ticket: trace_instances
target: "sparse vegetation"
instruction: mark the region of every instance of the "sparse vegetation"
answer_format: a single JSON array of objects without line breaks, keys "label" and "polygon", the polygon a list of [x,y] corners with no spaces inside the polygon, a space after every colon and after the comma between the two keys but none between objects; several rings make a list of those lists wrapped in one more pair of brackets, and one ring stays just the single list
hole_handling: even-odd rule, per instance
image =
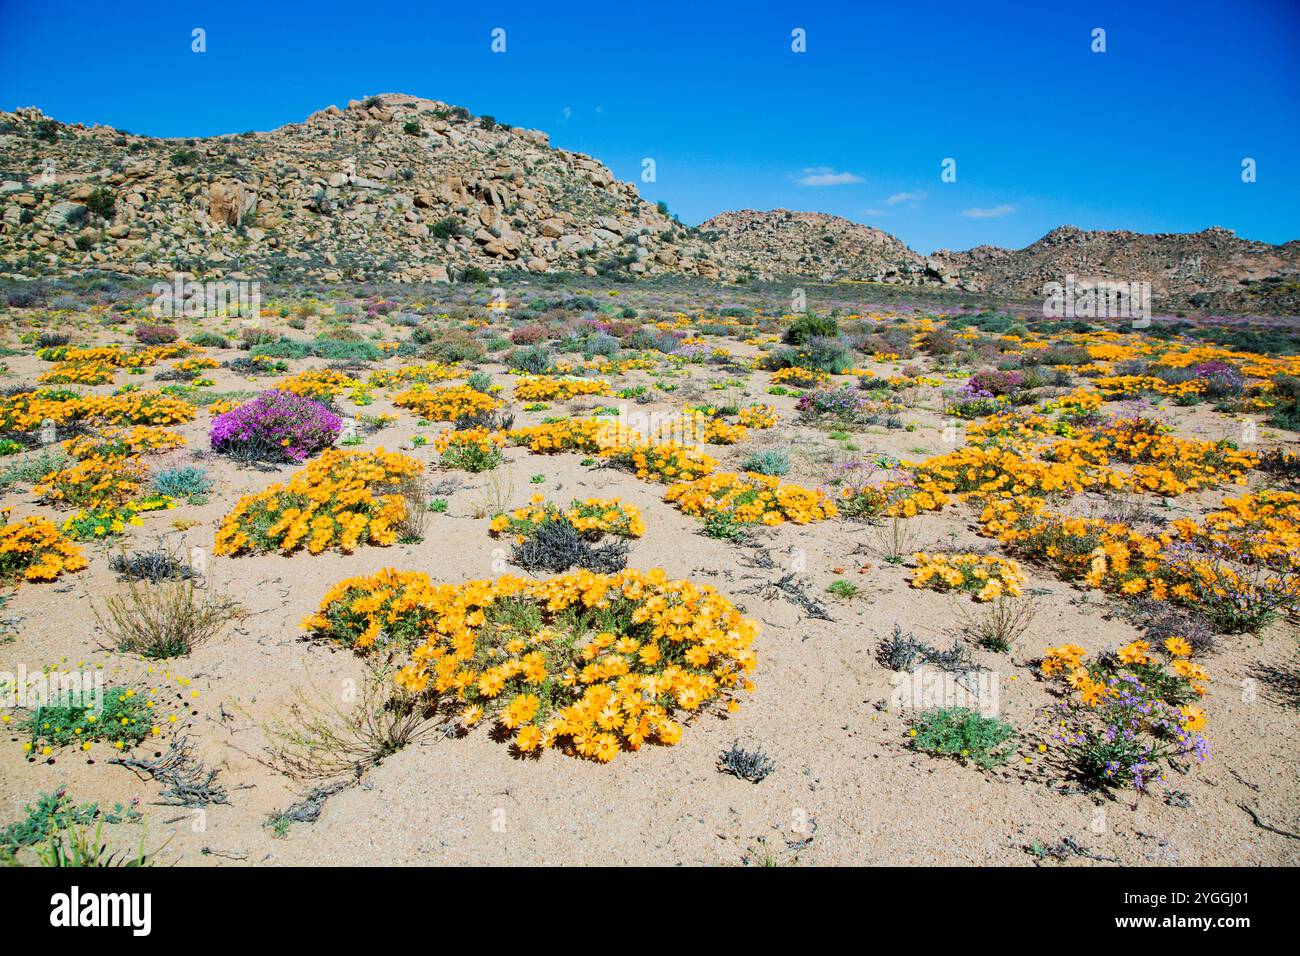
[{"label": "sparse vegetation", "polygon": [[196,647],[216,636],[226,624],[240,615],[242,609],[233,601],[198,589],[189,578],[156,584],[127,580],[125,593],[109,595],[95,614],[116,650],[152,659],[165,659],[189,655]]}]

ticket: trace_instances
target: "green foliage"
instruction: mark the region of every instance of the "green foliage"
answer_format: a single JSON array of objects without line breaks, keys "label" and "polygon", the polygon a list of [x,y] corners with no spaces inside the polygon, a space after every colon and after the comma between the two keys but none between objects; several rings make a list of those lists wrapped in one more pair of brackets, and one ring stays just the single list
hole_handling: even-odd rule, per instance
[{"label": "green foliage", "polygon": [[1010,725],[995,718],[985,717],[965,707],[949,707],[926,712],[912,722],[911,743],[914,748],[935,756],[948,757],[986,769],[1002,764],[1010,757],[1016,732]]},{"label": "green foliage", "polygon": [[37,454],[12,463],[0,472],[0,488],[18,484],[35,484],[50,473],[66,467],[71,463],[71,459],[60,448],[44,448]]},{"label": "green foliage", "polygon": [[20,730],[28,737],[34,752],[45,746],[59,747],[97,741],[121,741],[129,745],[137,744],[149,734],[152,725],[150,709],[144,696],[129,688],[106,685],[103,689],[103,707],[99,714],[95,712],[94,701],[79,701],[38,706],[20,722]]},{"label": "green foliage", "polygon": [[765,449],[752,452],[742,460],[740,467],[743,471],[753,472],[767,476],[785,476],[789,471],[791,466],[788,452],[776,449]]},{"label": "green foliage", "polygon": [[197,333],[188,337],[188,341],[195,345],[206,348],[229,348],[229,340],[223,335],[216,333],[206,331]]},{"label": "green foliage", "polygon": [[732,512],[719,510],[708,513],[704,518],[702,532],[705,536],[719,540],[738,541],[745,537],[745,528]]},{"label": "green foliage", "polygon": [[802,345],[813,337],[834,338],[839,335],[839,327],[836,319],[831,315],[820,316],[812,312],[806,312],[787,327],[783,335],[783,341],[790,345]]},{"label": "green foliage", "polygon": [[41,793],[33,803],[24,806],[25,817],[0,829],[0,858],[20,848],[36,845],[46,839],[52,830],[65,829],[72,825],[86,825],[100,818],[109,823],[138,822],[142,815],[117,803],[111,811],[103,811],[94,803],[75,805],[63,788],[51,793]]},{"label": "green foliage", "polygon": [[95,187],[85,201],[85,205],[91,214],[107,220],[112,218],[115,208],[115,197],[112,190],[104,187]]},{"label": "green foliage", "polygon": [[461,231],[461,220],[454,216],[447,216],[434,223],[430,228],[430,234],[432,238],[445,240],[460,235]]},{"label": "green foliage", "polygon": [[837,579],[830,584],[827,588],[827,592],[836,597],[847,599],[851,599],[857,596],[861,593],[861,589],[856,585],[849,581],[842,579]]},{"label": "green foliage", "polygon": [[193,504],[204,504],[214,485],[204,469],[193,466],[180,466],[159,471],[153,476],[152,485],[155,492],[177,499],[183,498]]}]

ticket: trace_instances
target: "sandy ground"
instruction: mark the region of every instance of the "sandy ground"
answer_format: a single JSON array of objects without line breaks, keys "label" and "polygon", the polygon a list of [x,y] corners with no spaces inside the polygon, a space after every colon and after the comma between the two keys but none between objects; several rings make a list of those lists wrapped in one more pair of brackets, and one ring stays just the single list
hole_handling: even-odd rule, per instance
[{"label": "sandy ground", "polygon": [[[1026,846],[1072,840],[1094,858],[1074,856],[1063,865],[1292,865],[1300,860],[1300,842],[1257,827],[1243,805],[1280,830],[1300,830],[1299,710],[1252,676],[1260,664],[1296,670],[1297,628],[1284,622],[1253,636],[1223,639],[1208,665],[1210,761],[1141,796],[1098,797],[1065,784],[1032,745],[1049,730],[1042,711],[1052,700],[1033,663],[1047,646],[1071,640],[1094,652],[1138,637],[1109,600],[1028,568],[1041,607],[1029,633],[1008,656],[974,649],[972,658],[997,676],[1002,717],[1027,733],[1015,762],[989,774],[912,752],[904,745],[908,713],[888,704],[899,677],[876,662],[877,648],[896,623],[942,647],[955,639],[955,598],[907,587],[908,570],[879,560],[874,528],[842,520],[762,531],[745,547],[705,538],[696,522],[661,501],[662,487],[614,470],[582,467],[579,455],[540,456],[513,448],[496,476],[463,476],[446,515],[432,514],[422,543],[317,555],[210,558],[207,586],[242,601],[249,616],[168,669],[193,680],[189,740],[229,792],[229,802],[199,812],[158,805],[159,786],[107,762],[105,750],[27,761],[14,735],[0,739],[0,822],[12,822],[38,793],[65,786],[77,802],[141,801],[147,845],[162,846],[159,862],[193,865],[603,864],[1033,864]],[[603,766],[549,752],[540,759],[519,759],[481,727],[457,738],[430,733],[327,800],[318,822],[293,824],[280,836],[266,822],[315,784],[289,779],[265,764],[265,723],[283,715],[297,688],[335,699],[364,669],[353,655],[304,641],[299,624],[335,580],[388,567],[425,571],[436,581],[453,582],[502,574],[500,545],[475,514],[509,476],[505,504],[517,506],[536,490],[559,502],[578,495],[621,496],[641,508],[649,530],[632,544],[630,564],[713,585],[759,621],[757,687],[734,716],[702,715],[674,748],[648,747]],[[0,615],[7,619],[0,670],[92,658],[137,674],[145,665],[104,649],[93,606],[117,587],[104,546],[92,550],[90,569],[46,586],[19,586]],[[854,432],[852,452],[822,431],[793,424],[793,398],[765,396],[766,374],[750,375],[747,401],[770,401],[782,411],[782,425],[711,453],[732,467],[748,450],[769,445],[795,450],[791,481],[817,485],[831,461],[878,453],[916,459],[946,450],[934,408],[906,410],[917,430]],[[218,482],[210,503],[147,516],[126,547],[147,548],[159,534],[179,549],[210,548],[214,530],[235,499],[283,476],[240,467],[206,452],[207,413],[180,429],[188,447],[148,459],[154,465],[200,462]],[[917,546],[986,549],[969,508],[909,521]],[[778,770],[757,786],[716,771],[718,754],[735,741],[767,750]],[[1177,410],[1180,434],[1219,437],[1239,426],[1200,407]],[[825,603],[832,621],[812,620],[770,585],[792,570],[807,594]],[[360,446],[396,449],[418,432],[433,437],[442,426],[419,430],[411,413],[396,409],[401,419]],[[0,495],[17,515],[51,513],[23,487]],[[31,381],[46,365],[27,355],[8,358],[11,382]],[[824,588],[841,575],[865,588],[857,599],[836,600]],[[211,373],[221,391],[264,387],[221,370]],[[394,412],[383,389],[365,413]],[[697,366],[691,379],[720,381],[727,375]],[[520,424],[563,412],[557,403],[547,412],[518,414]],[[432,444],[408,452],[432,466]],[[138,842],[140,828],[123,825],[120,837]],[[635,371],[616,387],[651,380]],[[183,532],[170,527],[177,518],[198,522]],[[571,408],[595,408],[602,400],[579,400]],[[501,366],[485,366],[508,388]]]}]

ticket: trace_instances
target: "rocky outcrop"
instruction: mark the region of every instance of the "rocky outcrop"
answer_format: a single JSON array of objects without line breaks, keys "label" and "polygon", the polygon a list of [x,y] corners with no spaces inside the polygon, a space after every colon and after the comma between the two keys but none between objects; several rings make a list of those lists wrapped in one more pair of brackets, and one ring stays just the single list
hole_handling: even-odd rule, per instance
[{"label": "rocky outcrop", "polygon": [[[169,274],[179,261],[193,272],[220,276],[236,268],[250,274],[406,281],[444,281],[478,268],[493,275],[508,270],[644,276],[667,272],[719,278],[725,271],[709,246],[590,156],[551,148],[545,133],[502,125],[445,103],[391,93],[324,109],[277,130],[192,140],[159,140],[97,126],[56,124],[34,107],[0,115],[0,148],[12,158],[7,168],[31,170],[24,181],[9,179],[0,188],[0,273],[99,268],[146,274]],[[96,187],[109,191],[112,207],[82,205]]]},{"label": "rocky outcrop", "polygon": [[179,268],[213,278],[229,274],[325,280],[449,281],[469,276],[561,272],[634,278],[677,273],[716,282],[750,278],[864,282],[946,289],[1028,300],[1040,297],[1046,283],[1103,278],[1151,282],[1156,309],[1300,314],[1300,241],[1278,246],[1244,240],[1219,227],[1192,234],[1095,233],[1062,226],[1020,251],[987,246],[923,256],[886,232],[831,215],[783,210],[726,212],[690,229],[590,156],[552,148],[545,133],[507,126],[439,101],[390,94],[326,108],[276,130],[199,139],[161,140],[96,126],[58,124],[33,107],[0,114],[0,154],[7,160],[0,188],[0,273],[35,274],[97,269],[165,276]]},{"label": "rocky outcrop", "polygon": [[1156,308],[1204,311],[1261,311],[1282,314],[1300,314],[1300,241],[1277,245],[1242,239],[1226,228],[1214,227],[1195,233],[1145,234],[1127,231],[1086,231],[1063,225],[1022,250],[982,246],[963,252],[936,251],[933,258],[953,273],[973,282],[992,295],[1032,299],[1040,296],[1045,285],[1073,275],[1077,281],[1106,280],[1150,283]]},{"label": "rocky outcrop", "polygon": [[1086,232],[1071,226],[1062,226],[1020,251],[982,245],[963,252],[938,251],[926,258],[887,233],[834,215],[776,210],[763,212],[751,210],[723,213],[701,225],[702,234],[713,242],[726,267],[762,278],[810,278],[947,288],[1030,302],[1041,299],[1048,283],[1064,283],[1069,275],[1081,282],[1099,279],[1151,283],[1154,306],[1163,311],[1219,311],[1300,314],[1300,240],[1278,246],[1241,239],[1220,226],[1190,234],[1146,234],[1124,231]]},{"label": "rocky outcrop", "polygon": [[837,216],[779,209],[770,211],[743,210],[723,213],[701,224],[700,232],[714,243],[727,266],[760,278],[803,277],[826,281],[845,280],[871,281],[895,284],[945,284],[946,272],[937,264],[933,265],[890,234]]}]

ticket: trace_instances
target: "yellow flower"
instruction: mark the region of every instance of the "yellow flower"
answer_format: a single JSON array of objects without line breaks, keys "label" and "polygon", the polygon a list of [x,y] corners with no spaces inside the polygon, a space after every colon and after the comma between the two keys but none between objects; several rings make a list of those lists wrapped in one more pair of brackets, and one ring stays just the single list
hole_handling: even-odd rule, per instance
[{"label": "yellow flower", "polygon": [[520,728],[516,735],[515,742],[519,750],[526,752],[530,752],[538,748],[542,743],[543,736],[541,730],[534,725],[529,724]]},{"label": "yellow flower", "polygon": [[1198,731],[1204,728],[1207,722],[1205,713],[1202,709],[1194,705],[1183,705],[1179,709],[1183,717],[1181,724],[1184,730],[1191,732]]}]

